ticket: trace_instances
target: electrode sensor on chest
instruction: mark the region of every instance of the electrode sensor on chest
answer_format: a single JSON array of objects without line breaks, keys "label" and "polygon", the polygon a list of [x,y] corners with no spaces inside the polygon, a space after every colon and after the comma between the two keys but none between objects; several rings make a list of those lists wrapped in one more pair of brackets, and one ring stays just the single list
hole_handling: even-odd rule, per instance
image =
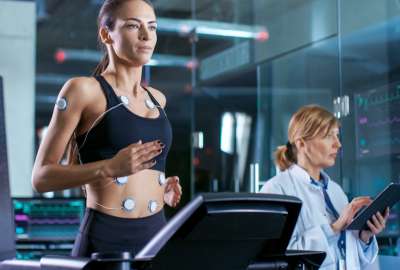
[{"label": "electrode sensor on chest", "polygon": [[[97,117],[90,127],[83,138],[82,142],[77,147],[77,154],[80,164],[83,164],[81,156],[81,152],[94,128],[104,119],[108,119],[104,117],[122,106],[128,107],[133,102],[126,96],[116,96],[114,91],[106,82],[103,77],[99,76],[97,78],[101,84],[104,91],[106,91],[107,96],[113,96],[117,98],[117,103],[111,103],[107,110]],[[132,197],[120,197],[120,202],[115,205],[104,205],[94,201],[95,204],[107,210],[122,210],[128,212],[134,211],[138,206],[136,200]],[[163,108],[157,102],[149,91],[145,89],[146,91],[146,97],[144,101],[146,107],[151,110],[157,109],[157,106],[165,117],[165,121],[169,120]],[[120,177],[116,177],[101,188],[109,187],[110,184],[114,184],[124,189],[129,181],[129,176],[122,176]],[[147,211],[150,213],[154,213],[159,209],[161,205],[155,198],[152,198],[147,201]],[[168,183],[164,172],[160,171],[157,178],[155,179],[161,187]],[[65,110],[68,104],[66,98],[61,98],[57,100],[56,105],[59,110]],[[125,113],[125,110],[121,111]]]},{"label": "electrode sensor on chest", "polygon": [[[149,98],[146,98],[145,101],[145,105],[148,109],[153,110],[157,107],[156,106],[153,101]],[[129,98],[125,96],[120,96],[120,99],[122,103],[126,106],[129,106]]]}]

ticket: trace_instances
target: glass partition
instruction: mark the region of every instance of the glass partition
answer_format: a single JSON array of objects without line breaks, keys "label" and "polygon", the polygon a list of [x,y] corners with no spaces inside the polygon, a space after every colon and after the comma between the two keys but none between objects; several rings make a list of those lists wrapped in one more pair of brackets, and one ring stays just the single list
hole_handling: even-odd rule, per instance
[{"label": "glass partition", "polygon": [[[333,100],[339,93],[339,73],[337,4],[331,1],[272,1],[254,0],[252,1],[219,1],[207,6],[193,17],[200,19],[225,22],[224,27],[230,26],[230,35],[215,37],[211,40],[210,36],[199,34],[195,52],[199,63],[194,99],[194,116],[193,121],[194,141],[203,143],[194,147],[194,174],[193,189],[194,193],[206,191],[246,191],[257,192],[265,180],[276,174],[272,153],[277,145],[285,144],[287,140],[287,127],[291,114],[304,104],[317,103],[333,111]],[[332,177],[340,182],[339,164],[331,172]],[[235,29],[247,30],[250,38],[239,37]],[[221,13],[219,6],[230,2],[232,8]],[[223,26],[215,24],[215,28]]]},{"label": "glass partition", "polygon": [[[400,143],[399,113],[400,81],[398,70],[400,59],[398,55],[400,4],[396,1],[351,0],[347,1],[267,1],[259,0],[247,1],[216,1],[207,5],[198,0],[194,17],[200,20],[216,21],[253,27],[256,38],[247,39],[236,37],[226,38],[198,35],[195,52],[199,63],[195,84],[193,126],[195,145],[193,159],[194,176],[192,185],[194,194],[201,191],[257,191],[266,180],[276,174],[273,153],[277,146],[286,143],[288,123],[291,115],[301,106],[314,103],[326,107],[340,118],[341,124],[342,151],[335,166],[327,171],[340,184],[350,199],[362,195],[374,196],[389,183],[399,181]],[[378,236],[381,254],[394,255],[398,253],[396,246],[400,232],[398,211],[396,207],[392,212],[385,232]],[[238,124],[249,130],[239,136]],[[229,3],[232,8],[222,10]],[[365,15],[354,16],[355,12]]]},{"label": "glass partition", "polygon": [[257,68],[254,62],[254,47],[257,42],[265,42],[267,33],[265,25],[257,25],[254,20],[254,7],[252,1],[225,0],[227,1],[197,1],[194,8],[197,25],[194,32],[196,36],[195,51],[196,58],[199,64],[194,85],[193,108],[193,171],[192,190],[193,194],[200,192],[247,191],[255,190],[254,185],[250,180],[250,176],[254,177],[254,164],[253,157],[256,151],[257,117]]},{"label": "glass partition", "polygon": [[[399,107],[400,93],[400,77],[399,73],[400,59],[397,48],[399,40],[400,7],[398,1],[365,1],[352,0],[341,2],[341,35],[343,94],[348,96],[350,100],[350,115],[343,119],[343,179],[350,196],[368,195],[374,197],[386,186],[391,182],[399,182],[400,176],[400,115]],[[400,232],[399,223],[399,210],[398,205],[392,211],[385,231],[378,236],[381,254],[390,255],[397,255],[399,251],[396,246]],[[361,9],[365,16],[354,16],[354,9]]]}]

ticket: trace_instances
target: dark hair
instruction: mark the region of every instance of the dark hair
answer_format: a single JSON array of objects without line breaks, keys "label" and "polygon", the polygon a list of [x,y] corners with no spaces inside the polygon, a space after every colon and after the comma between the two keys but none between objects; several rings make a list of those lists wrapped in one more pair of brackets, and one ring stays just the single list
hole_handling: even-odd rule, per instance
[{"label": "dark hair", "polygon": [[[102,5],[99,12],[97,20],[98,31],[101,27],[105,27],[110,30],[113,30],[115,26],[115,19],[116,21],[115,15],[116,11],[126,2],[134,0],[105,0]],[[101,41],[100,37],[98,35],[98,42],[104,54],[102,59],[99,63],[95,69],[93,73],[94,76],[99,75],[106,69],[109,63],[109,58],[108,53],[104,45]],[[146,3],[154,9],[153,4],[148,0],[139,0]]]}]

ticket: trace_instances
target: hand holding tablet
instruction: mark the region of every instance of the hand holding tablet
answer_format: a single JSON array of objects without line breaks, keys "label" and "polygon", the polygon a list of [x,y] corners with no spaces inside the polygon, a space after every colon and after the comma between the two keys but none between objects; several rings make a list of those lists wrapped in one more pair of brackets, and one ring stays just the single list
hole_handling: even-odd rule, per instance
[{"label": "hand holding tablet", "polygon": [[367,221],[372,219],[374,215],[379,211],[383,217],[385,213],[385,209],[390,208],[400,200],[400,184],[396,183],[391,183],[373,200],[371,204],[363,209],[356,215],[351,223],[347,226],[346,230],[369,230],[367,223]]}]

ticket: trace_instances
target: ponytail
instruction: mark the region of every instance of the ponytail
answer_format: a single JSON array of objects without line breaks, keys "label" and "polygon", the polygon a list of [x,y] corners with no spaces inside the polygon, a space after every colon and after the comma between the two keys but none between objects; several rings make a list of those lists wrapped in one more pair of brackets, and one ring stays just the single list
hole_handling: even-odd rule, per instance
[{"label": "ponytail", "polygon": [[297,156],[295,146],[289,142],[285,145],[282,145],[277,147],[277,149],[274,154],[275,156],[275,163],[279,168],[282,172],[283,171],[287,169],[293,164],[297,162]]},{"label": "ponytail", "polygon": [[109,59],[107,51],[105,50],[103,57],[99,63],[96,67],[92,74],[94,76],[99,76],[107,67],[109,63]]}]

